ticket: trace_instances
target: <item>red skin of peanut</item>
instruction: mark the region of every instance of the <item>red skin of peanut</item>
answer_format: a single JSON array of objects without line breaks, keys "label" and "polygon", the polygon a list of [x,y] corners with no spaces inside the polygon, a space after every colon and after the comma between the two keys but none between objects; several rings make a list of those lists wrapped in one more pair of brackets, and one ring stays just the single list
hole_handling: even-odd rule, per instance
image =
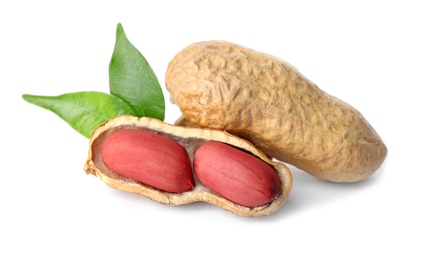
[{"label": "red skin of peanut", "polygon": [[104,163],[109,169],[118,174],[142,183],[164,191],[178,193],[187,191],[194,188],[195,184],[193,178],[190,160],[187,152],[184,147],[172,140],[162,136],[142,130],[130,129],[123,129],[115,132],[108,136],[102,145],[101,152],[102,159]]},{"label": "red skin of peanut", "polygon": [[201,146],[196,152],[194,158],[194,171],[196,175],[203,184],[227,199],[231,201],[244,206],[253,207],[260,206],[272,201],[278,197],[281,192],[281,185],[280,180],[274,169],[262,160],[231,146],[224,143],[211,141]]}]

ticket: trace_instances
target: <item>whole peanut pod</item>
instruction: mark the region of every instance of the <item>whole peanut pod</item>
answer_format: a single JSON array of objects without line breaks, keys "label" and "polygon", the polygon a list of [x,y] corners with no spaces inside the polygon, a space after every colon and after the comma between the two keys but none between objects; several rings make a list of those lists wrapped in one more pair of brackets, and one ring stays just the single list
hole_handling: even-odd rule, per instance
[{"label": "whole peanut pod", "polygon": [[181,51],[170,61],[166,74],[165,82],[173,103],[177,104],[186,119],[200,127],[225,130],[249,140],[268,155],[277,159],[291,164],[321,179],[337,182],[353,182],[362,180],[373,174],[380,166],[386,157],[387,149],[380,137],[364,117],[355,108],[323,91],[288,63],[280,59],[233,43],[221,41],[211,41],[192,44]]},{"label": "whole peanut pod", "polygon": [[[84,168],[86,173],[97,176],[106,184],[117,189],[138,194],[163,204],[172,205],[181,205],[198,201],[207,202],[241,216],[255,217],[268,215],[278,210],[288,198],[292,184],[292,175],[286,165],[280,162],[274,162],[261,151],[248,141],[223,131],[208,129],[183,127],[171,125],[156,119],[144,117],[140,118],[124,115],[109,120],[94,131],[90,140],[88,155]],[[232,185],[216,191],[203,183],[193,175],[194,169],[190,169],[192,176],[188,176],[187,165],[187,157],[193,166],[195,152],[209,142],[217,142],[230,146],[228,150],[214,149],[224,154],[225,158],[217,158],[215,162],[230,170],[233,163],[227,160],[231,158],[239,160],[242,165],[251,165],[253,171],[267,174],[262,182],[255,178],[238,177],[242,174],[246,174],[250,171],[237,168],[221,176],[219,169],[211,169],[210,174],[215,174],[218,181],[225,181],[234,176],[247,181],[247,186],[255,186],[267,191],[271,190],[273,194],[267,195],[270,199],[260,200],[260,195],[251,190],[244,191]],[[227,196],[223,196],[224,191],[239,197],[246,196],[251,203],[247,205],[241,201],[234,201]],[[155,178],[161,178],[153,183],[148,183],[146,174],[152,174]],[[179,185],[179,190],[167,190],[171,183]],[[242,152],[252,158],[236,156],[236,151]],[[205,157],[201,162],[208,162],[209,158]],[[183,151],[180,147],[184,148],[187,156],[183,155]],[[260,164],[254,164],[253,160],[258,160]],[[169,172],[163,176],[160,172]],[[175,153],[178,158],[172,159]],[[144,158],[151,157],[151,161]],[[177,181],[176,176],[181,176]],[[151,149],[151,155],[147,155]]]}]

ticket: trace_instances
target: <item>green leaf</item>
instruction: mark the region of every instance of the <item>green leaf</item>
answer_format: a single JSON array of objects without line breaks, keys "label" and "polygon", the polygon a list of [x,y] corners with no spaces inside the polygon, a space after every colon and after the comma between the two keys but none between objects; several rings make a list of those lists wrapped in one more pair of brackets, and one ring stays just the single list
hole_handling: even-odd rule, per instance
[{"label": "green leaf", "polygon": [[89,92],[79,92],[69,93],[57,96],[40,96],[25,94],[21,97],[28,102],[51,111],[59,116],[78,132],[89,139],[96,127],[113,117],[124,114],[134,115],[133,110],[123,101],[115,96],[100,92],[87,91]]},{"label": "green leaf", "polygon": [[118,24],[116,34],[116,41],[113,54],[109,66],[109,71],[110,93],[124,100],[134,111],[136,116],[140,117],[145,116],[164,120],[165,108],[165,103],[161,87],[155,74],[147,61],[143,56],[128,40],[121,24]]}]

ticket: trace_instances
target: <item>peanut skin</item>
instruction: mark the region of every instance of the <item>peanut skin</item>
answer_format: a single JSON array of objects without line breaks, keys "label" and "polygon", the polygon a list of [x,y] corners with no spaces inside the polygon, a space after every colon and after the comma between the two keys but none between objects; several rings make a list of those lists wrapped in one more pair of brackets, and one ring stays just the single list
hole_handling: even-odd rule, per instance
[{"label": "peanut skin", "polygon": [[253,156],[224,143],[218,142],[208,142],[200,147],[196,152],[194,158],[194,168],[195,174],[202,183],[224,197],[238,204],[249,207],[254,207],[262,205],[272,201],[278,197],[281,192],[281,184],[278,176],[272,167],[261,160]]},{"label": "peanut skin", "polygon": [[140,130],[132,129],[123,129],[112,134],[103,142],[101,150],[101,156],[104,163],[109,169],[116,173],[142,183],[167,192],[184,192],[192,189],[195,185],[193,178],[190,160],[184,147],[174,141],[162,136]]},{"label": "peanut skin", "polygon": [[292,66],[281,59],[229,42],[219,41],[210,41],[192,44],[181,51],[169,63],[165,79],[166,87],[170,93],[171,101],[176,103],[187,120],[202,127],[224,130],[248,139],[267,154],[277,159],[291,164],[321,179],[337,182],[353,182],[365,179],[374,173],[380,166],[386,157],[387,149],[380,137],[364,117],[353,107],[321,90]]}]

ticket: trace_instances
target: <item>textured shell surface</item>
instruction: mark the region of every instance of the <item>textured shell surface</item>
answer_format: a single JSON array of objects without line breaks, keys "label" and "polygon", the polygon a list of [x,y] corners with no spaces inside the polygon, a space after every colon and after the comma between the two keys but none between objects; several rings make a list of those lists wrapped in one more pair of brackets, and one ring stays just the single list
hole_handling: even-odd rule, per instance
[{"label": "textured shell surface", "polygon": [[294,165],[319,178],[336,182],[351,182],[363,180],[371,175],[379,168],[387,154],[387,149],[380,137],[359,111],[348,104],[324,92],[292,66],[281,59],[233,43],[222,41],[210,41],[191,44],[176,55],[169,63],[165,79],[166,87],[170,93],[172,102],[178,105],[185,118],[194,124],[204,127],[224,130],[248,139],[268,155],[280,160]]}]

